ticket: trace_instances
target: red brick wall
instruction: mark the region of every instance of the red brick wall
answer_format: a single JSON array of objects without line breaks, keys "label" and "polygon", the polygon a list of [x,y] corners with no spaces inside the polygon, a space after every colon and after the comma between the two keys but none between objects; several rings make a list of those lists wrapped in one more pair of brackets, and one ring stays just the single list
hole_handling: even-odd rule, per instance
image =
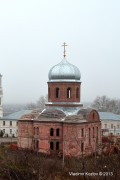
[{"label": "red brick wall", "polygon": [[[38,126],[39,128],[39,137],[40,141],[39,146],[39,152],[45,152],[50,153],[50,141],[54,142],[54,149],[56,149],[56,143],[58,140],[60,144],[59,148],[60,146],[60,153],[62,150],[62,127],[60,123],[51,123],[47,122],[49,123],[35,123],[34,126]],[[54,136],[50,136],[50,129],[53,128],[54,130]],[[59,128],[59,132],[60,132],[59,136],[56,136],[56,129]],[[54,150],[53,151],[54,153]]]},{"label": "red brick wall", "polygon": [[89,114],[88,112],[87,119],[88,121],[93,122],[99,121],[99,115],[97,111],[96,110],[92,110]]},{"label": "red brick wall", "polygon": [[[67,83],[69,82],[64,83],[66,82],[57,83],[59,82],[48,82],[48,102],[80,102],[80,87],[81,83],[77,82],[73,83],[75,82]],[[67,88],[71,88],[71,98],[67,98]],[[58,98],[56,98],[56,88],[59,88],[60,90],[60,97]],[[76,97],[76,89],[79,88],[79,95],[77,99]]]},{"label": "red brick wall", "polygon": [[[83,124],[73,125],[75,126],[68,124],[70,125],[64,125],[64,151],[65,155],[70,156],[77,156],[82,154],[81,147],[81,143],[84,143],[84,152],[82,152],[86,155],[90,154],[94,152],[96,147],[101,143],[101,124],[99,121],[99,123]],[[98,140],[96,143],[97,131],[98,130]],[[89,140],[89,127],[90,129],[90,143]],[[82,129],[84,129],[84,134],[82,137]],[[93,134],[93,126],[94,128],[94,137]],[[96,128],[98,127],[98,129]]]},{"label": "red brick wall", "polygon": [[18,121],[18,147],[21,148],[25,148],[32,149],[32,145],[33,133],[33,122],[31,121],[20,121],[22,120]]},{"label": "red brick wall", "polygon": [[[59,142],[59,151],[62,155],[63,151],[65,156],[77,156],[82,154],[81,147],[81,143],[84,143],[84,152],[82,152],[86,155],[90,154],[94,152],[97,146],[97,145],[101,143],[101,123],[100,121],[96,122],[83,123],[77,124],[68,123],[64,124],[59,122],[58,123],[50,122],[40,122],[34,121],[33,123],[29,121],[28,122],[20,121],[19,120],[18,127],[18,147],[25,148],[34,149],[34,145],[33,142],[38,141],[38,147],[37,151],[46,153],[48,154],[57,152],[56,151],[56,142]],[[54,149],[52,152],[50,149],[50,141],[54,142]],[[53,128],[54,130],[54,136],[50,136],[50,129]],[[59,136],[56,136],[56,129],[59,128],[60,132]],[[35,128],[37,129],[38,127],[38,131],[36,135],[34,132]],[[83,135],[82,137],[82,129],[84,129]],[[97,133],[98,135],[98,140],[97,137]]]}]

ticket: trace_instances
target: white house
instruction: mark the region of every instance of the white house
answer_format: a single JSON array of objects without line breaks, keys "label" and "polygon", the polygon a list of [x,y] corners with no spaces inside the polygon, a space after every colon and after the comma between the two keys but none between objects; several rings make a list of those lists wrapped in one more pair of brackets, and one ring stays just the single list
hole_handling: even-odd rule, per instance
[{"label": "white house", "polygon": [[3,131],[5,137],[17,137],[18,125],[18,120],[24,115],[32,112],[32,110],[24,110],[16,112],[4,117],[0,118],[0,131]]},{"label": "white house", "polygon": [[120,136],[120,115],[115,114],[110,112],[99,112],[100,119],[102,123],[102,127],[103,135],[107,135],[112,134],[116,136]]}]

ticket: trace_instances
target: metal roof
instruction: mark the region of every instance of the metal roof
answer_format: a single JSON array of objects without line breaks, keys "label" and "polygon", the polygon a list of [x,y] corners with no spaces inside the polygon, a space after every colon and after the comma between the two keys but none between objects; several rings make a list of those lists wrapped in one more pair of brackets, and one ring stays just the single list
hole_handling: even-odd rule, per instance
[{"label": "metal roof", "polygon": [[22,110],[11,114],[7,116],[5,116],[2,118],[0,119],[9,119],[16,120],[20,119],[23,115],[31,113],[33,110]]},{"label": "metal roof", "polygon": [[73,123],[87,123],[88,121],[86,116],[84,116],[84,114],[89,113],[94,109],[85,109],[65,107],[58,107],[60,108],[53,107],[55,108],[48,107],[48,108],[43,110],[40,114],[35,120],[39,121],[50,122],[50,121],[53,122],[58,122]]},{"label": "metal roof", "polygon": [[120,115],[115,114],[110,112],[98,112],[100,117],[100,120],[109,120],[120,121]]},{"label": "metal roof", "polygon": [[81,75],[79,69],[75,66],[70,63],[65,59],[63,59],[60,63],[56,65],[51,68],[48,75],[49,79],[49,82],[62,82],[60,81],[65,82],[80,82]]}]

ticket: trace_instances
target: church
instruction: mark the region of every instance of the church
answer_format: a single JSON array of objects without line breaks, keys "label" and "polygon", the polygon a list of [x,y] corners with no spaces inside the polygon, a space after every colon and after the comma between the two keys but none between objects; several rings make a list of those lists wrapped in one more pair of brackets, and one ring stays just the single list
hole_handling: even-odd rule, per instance
[{"label": "church", "polygon": [[93,153],[97,151],[101,144],[101,124],[98,112],[94,109],[88,108],[84,108],[80,102],[81,86],[81,76],[79,68],[70,63],[66,58],[66,43],[64,43],[64,55],[62,61],[56,65],[55,65],[49,70],[48,77],[48,83],[47,81],[48,89],[48,101],[46,104],[46,108],[40,113],[34,110],[32,113],[22,116],[18,123],[18,148],[31,150],[43,153],[49,154],[53,154],[57,155],[60,154],[66,156],[73,156],[88,155]]}]

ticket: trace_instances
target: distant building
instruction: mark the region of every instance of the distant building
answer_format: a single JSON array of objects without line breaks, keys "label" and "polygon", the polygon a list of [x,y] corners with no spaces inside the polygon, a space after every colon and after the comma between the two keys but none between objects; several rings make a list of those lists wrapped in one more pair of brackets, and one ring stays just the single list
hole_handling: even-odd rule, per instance
[{"label": "distant building", "polygon": [[0,118],[0,131],[3,131],[4,135],[4,137],[17,137],[18,133],[18,120],[24,115],[32,112],[32,110],[21,110],[23,111],[16,112],[4,117]]},{"label": "distant building", "polygon": [[103,135],[107,136],[111,134],[116,136],[120,136],[120,115],[115,114],[110,112],[99,112],[100,119],[102,124],[102,129]]},{"label": "distant building", "polygon": [[[32,150],[49,154],[62,154],[66,156],[78,156],[83,154],[87,155],[95,152],[101,143],[101,123],[99,117],[99,115],[97,111],[93,109],[84,109],[82,104],[80,104],[81,85],[80,78],[81,77],[79,69],[75,66],[71,64],[66,60],[65,50],[64,48],[64,59],[58,64],[52,67],[49,72],[48,77],[49,75],[48,86],[48,102],[46,105],[46,109],[44,109],[42,113],[34,114],[33,113],[23,116],[18,122],[18,148],[26,148]],[[63,47],[65,48],[65,43]]]},{"label": "distant building", "polygon": [[0,73],[0,118],[4,117],[3,116],[3,95],[2,82],[2,75]]}]

